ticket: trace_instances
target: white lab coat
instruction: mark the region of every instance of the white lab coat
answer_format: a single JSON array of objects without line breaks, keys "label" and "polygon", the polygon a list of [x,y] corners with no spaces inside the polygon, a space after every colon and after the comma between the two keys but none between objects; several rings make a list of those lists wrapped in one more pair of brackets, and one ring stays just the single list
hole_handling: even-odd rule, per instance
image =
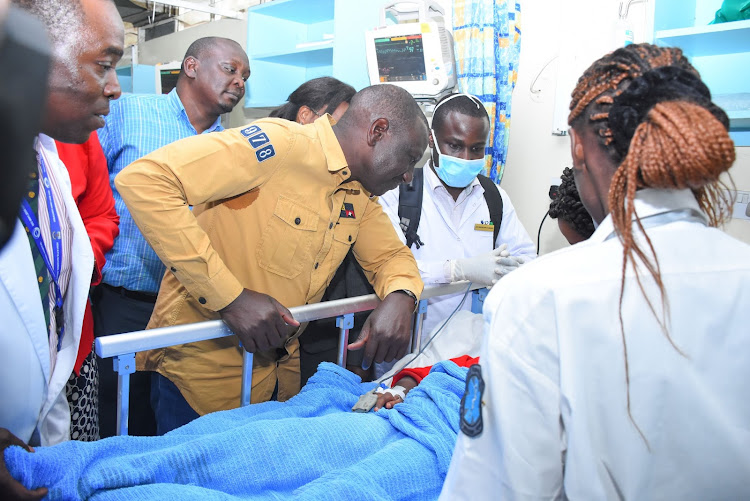
[{"label": "white lab coat", "polygon": [[[417,262],[424,284],[449,283],[451,278],[445,263],[449,260],[475,256],[493,250],[493,231],[476,231],[475,225],[490,220],[489,211],[484,196],[484,190],[476,177],[455,202],[429,165],[423,166],[423,201],[418,234],[424,245],[418,248],[414,244],[411,249]],[[517,216],[511,200],[502,188],[497,187],[503,201],[503,217],[496,245],[507,244],[511,255],[532,259],[536,257],[535,246]],[[429,299],[421,341],[425,342],[429,333],[452,313],[463,297],[463,293]],[[405,238],[399,224],[398,210],[399,192],[398,188],[386,193],[378,199],[403,242]],[[469,294],[461,309],[467,311],[471,310],[472,298]]]},{"label": "white lab coat", "polygon": [[[540,258],[504,278],[485,300],[485,330],[480,363],[486,387],[482,398],[483,432],[474,439],[460,433],[441,497],[445,500],[562,499],[750,499],[750,400],[746,384],[750,379],[750,247],[713,228],[684,220],[647,228],[658,258],[670,308],[669,333],[684,356],[671,345],[654,319],[630,270],[622,306],[629,368],[631,416],[649,443],[645,442],[628,416],[623,347],[618,316],[623,247],[613,233],[611,218],[607,217],[588,241]],[[641,218],[671,210],[698,207],[690,191],[639,190],[635,207]],[[660,312],[658,291],[646,271],[641,281]]]},{"label": "white lab coat", "polygon": [[72,257],[72,272],[64,303],[65,332],[61,348],[57,355],[54,371],[50,375],[50,356],[47,331],[29,241],[22,224],[18,221],[13,236],[0,253],[0,400],[0,427],[6,428],[23,440],[34,445],[51,445],[70,439],[70,412],[64,389],[77,357],[85,306],[88,296],[94,261],[91,245],[74,200],[67,170],[59,159],[53,139],[40,134],[37,147],[45,149],[46,157],[50,160],[49,173],[55,176],[62,190],[69,221],[73,230]]}]

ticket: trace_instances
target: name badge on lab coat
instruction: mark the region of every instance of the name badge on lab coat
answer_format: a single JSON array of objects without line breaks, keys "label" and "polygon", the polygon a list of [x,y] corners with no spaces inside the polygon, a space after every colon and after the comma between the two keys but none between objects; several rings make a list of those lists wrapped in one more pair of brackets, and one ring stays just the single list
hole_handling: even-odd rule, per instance
[{"label": "name badge on lab coat", "polygon": [[474,225],[475,232],[476,231],[484,231],[493,232],[494,230],[494,224],[486,222],[481,222],[483,223],[478,223]]}]

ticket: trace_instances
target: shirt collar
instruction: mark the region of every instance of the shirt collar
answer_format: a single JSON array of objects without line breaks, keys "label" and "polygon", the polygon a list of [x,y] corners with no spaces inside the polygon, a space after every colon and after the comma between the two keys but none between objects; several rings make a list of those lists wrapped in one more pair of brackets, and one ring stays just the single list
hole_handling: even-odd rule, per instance
[{"label": "shirt collar", "polygon": [[48,151],[54,152],[55,155],[57,155],[57,147],[54,139],[40,132],[35,139],[34,144],[34,148],[38,153],[41,149],[45,149]]},{"label": "shirt collar", "polygon": [[[332,126],[335,122],[331,115],[326,113],[321,117],[315,120],[313,124],[317,131],[320,142],[327,160],[327,170],[337,178],[337,185],[345,182],[351,177],[351,173],[343,151],[333,130]],[[366,192],[359,182],[354,182],[348,184],[347,189],[361,190]]]},{"label": "shirt collar", "polygon": [[[167,95],[167,100],[170,106],[176,114],[184,119],[192,127],[184,106],[177,92],[177,88],[175,86]],[[202,133],[206,133],[223,130],[221,123],[221,116],[218,116],[213,124]]]},{"label": "shirt collar", "polygon": [[[696,199],[691,190],[687,189],[681,190],[667,190],[646,188],[638,190],[634,201],[635,213],[641,219],[656,215],[678,210],[686,209],[696,211],[701,214],[701,216],[707,223],[707,219],[701,210]],[[611,215],[609,213],[596,230],[589,240],[592,242],[603,242],[614,233],[614,227]]]},{"label": "shirt collar", "polygon": [[182,103],[175,87],[168,93],[166,98],[173,110],[177,115],[183,115],[187,117],[184,106]]}]

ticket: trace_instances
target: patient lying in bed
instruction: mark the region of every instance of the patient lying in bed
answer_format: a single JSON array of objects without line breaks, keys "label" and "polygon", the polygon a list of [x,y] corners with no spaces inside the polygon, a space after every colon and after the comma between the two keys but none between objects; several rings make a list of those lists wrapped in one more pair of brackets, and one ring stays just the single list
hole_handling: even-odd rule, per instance
[{"label": "patient lying in bed", "polygon": [[[114,437],[93,443],[69,442],[29,453],[17,446],[5,450],[5,462],[12,476],[27,488],[48,487],[50,499],[246,499],[436,499],[439,495],[455,443],[459,419],[458,411],[467,370],[450,361],[437,363],[417,387],[411,390],[403,403],[377,412],[355,413],[350,410],[362,394],[373,389],[375,383],[361,383],[359,377],[335,365],[324,363],[298,395],[286,402],[268,402],[204,416],[162,437]],[[481,336],[481,318],[457,316],[452,321],[466,337],[467,320],[480,327],[476,337]],[[390,471],[409,472],[390,482],[384,475]],[[433,362],[422,357],[408,365],[421,366]],[[439,353],[443,343],[436,342],[430,353]],[[452,344],[450,330],[445,331],[445,343]]]}]

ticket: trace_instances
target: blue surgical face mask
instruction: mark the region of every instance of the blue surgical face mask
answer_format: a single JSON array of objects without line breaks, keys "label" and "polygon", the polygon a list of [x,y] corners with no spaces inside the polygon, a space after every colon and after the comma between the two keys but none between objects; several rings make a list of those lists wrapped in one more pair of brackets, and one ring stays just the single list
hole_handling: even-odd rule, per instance
[{"label": "blue surgical face mask", "polygon": [[465,188],[481,173],[485,166],[485,157],[472,160],[467,160],[442,154],[439,149],[437,137],[433,130],[431,132],[435,149],[438,155],[438,164],[435,170],[439,178],[448,186],[458,188]]}]

